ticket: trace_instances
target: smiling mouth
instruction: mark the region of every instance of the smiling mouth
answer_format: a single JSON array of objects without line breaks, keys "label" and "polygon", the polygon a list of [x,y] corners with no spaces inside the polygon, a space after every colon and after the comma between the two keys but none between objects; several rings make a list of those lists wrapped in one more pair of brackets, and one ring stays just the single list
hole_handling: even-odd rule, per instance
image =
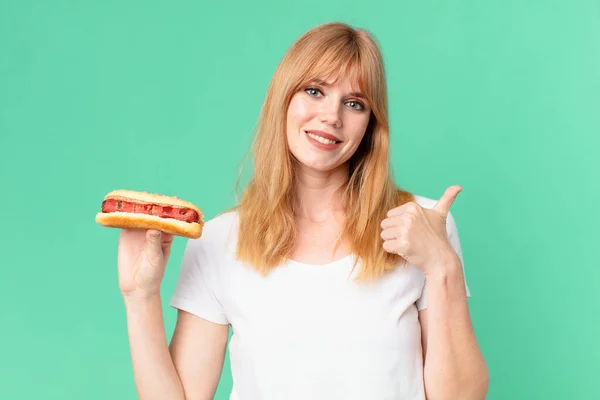
[{"label": "smiling mouth", "polygon": [[317,135],[310,132],[305,131],[306,134],[312,138],[324,144],[337,144],[342,142],[340,141],[339,141],[327,139]]}]

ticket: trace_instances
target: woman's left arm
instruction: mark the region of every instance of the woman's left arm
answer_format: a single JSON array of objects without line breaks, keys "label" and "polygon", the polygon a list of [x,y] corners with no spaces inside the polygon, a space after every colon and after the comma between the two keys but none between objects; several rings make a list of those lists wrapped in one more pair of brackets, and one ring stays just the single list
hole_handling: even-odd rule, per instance
[{"label": "woman's left arm", "polygon": [[419,314],[421,327],[424,365],[424,382],[427,400],[476,400],[485,399],[489,383],[489,377],[485,361],[476,340],[468,308],[466,287],[461,257],[457,252],[459,247],[456,235],[454,245],[448,234],[447,227],[451,234],[455,234],[455,225],[449,209],[462,189],[459,185],[448,188],[440,200],[430,209],[422,207],[414,202],[409,202],[389,211],[386,218],[381,222],[383,247],[386,251],[403,256],[405,260],[419,268],[424,274],[426,281],[426,300],[427,308],[422,308]]},{"label": "woman's left arm", "polygon": [[448,261],[446,266],[433,269],[439,272],[435,275],[427,276],[427,308],[418,312],[421,325],[424,367],[424,381],[427,400],[442,400],[446,399],[475,400],[485,399],[489,384],[489,377],[486,364],[477,342],[473,328],[468,307],[463,270],[459,259]]}]

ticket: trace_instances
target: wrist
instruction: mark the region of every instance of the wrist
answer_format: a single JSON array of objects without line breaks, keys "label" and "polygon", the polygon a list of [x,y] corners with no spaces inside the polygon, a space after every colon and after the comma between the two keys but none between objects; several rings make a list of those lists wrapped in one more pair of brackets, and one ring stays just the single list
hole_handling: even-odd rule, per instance
[{"label": "wrist", "polygon": [[454,299],[466,299],[466,288],[464,275],[462,265],[460,262],[450,262],[431,270],[432,272],[425,275],[428,288],[428,298],[431,304],[436,303],[436,299],[441,300],[445,303]]},{"label": "wrist", "polygon": [[160,301],[161,296],[159,290],[155,291],[138,291],[128,292],[122,293],[123,299],[126,306],[134,306],[146,304],[158,300]]},{"label": "wrist", "polygon": [[427,280],[431,281],[434,280],[442,280],[444,281],[454,279],[463,279],[463,272],[462,265],[461,261],[457,255],[454,256],[446,258],[444,261],[438,262],[433,265],[428,266],[425,270],[424,274]]}]

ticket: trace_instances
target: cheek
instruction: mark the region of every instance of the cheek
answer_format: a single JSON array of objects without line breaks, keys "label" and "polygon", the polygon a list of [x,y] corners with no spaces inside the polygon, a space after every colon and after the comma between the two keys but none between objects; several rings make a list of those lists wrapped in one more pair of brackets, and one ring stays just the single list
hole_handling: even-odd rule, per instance
[{"label": "cheek", "polygon": [[351,141],[357,145],[361,142],[365,135],[368,125],[369,119],[364,116],[355,116],[348,121],[348,126],[352,128],[348,133],[351,139]]},{"label": "cheek", "polygon": [[306,110],[306,106],[299,96],[294,96],[290,102],[287,113],[286,120],[286,136],[289,148],[295,155],[298,150],[299,142],[299,137],[298,133],[302,126],[305,124],[307,111]]},{"label": "cheek", "polygon": [[288,110],[287,116],[288,126],[300,123],[309,115],[310,111],[307,107],[305,103],[297,95],[291,101]]}]

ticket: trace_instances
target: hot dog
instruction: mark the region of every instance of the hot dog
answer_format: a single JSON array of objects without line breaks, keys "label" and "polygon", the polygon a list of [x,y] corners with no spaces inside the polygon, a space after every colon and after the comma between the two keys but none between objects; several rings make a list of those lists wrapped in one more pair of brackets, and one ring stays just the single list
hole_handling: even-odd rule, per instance
[{"label": "hot dog", "polygon": [[104,227],[139,229],[154,229],[171,234],[191,238],[197,238],[201,236],[204,223],[204,217],[201,209],[191,203],[172,196],[167,196],[159,194],[129,190],[116,190],[107,194],[102,203],[101,211],[96,216],[96,222]]}]

